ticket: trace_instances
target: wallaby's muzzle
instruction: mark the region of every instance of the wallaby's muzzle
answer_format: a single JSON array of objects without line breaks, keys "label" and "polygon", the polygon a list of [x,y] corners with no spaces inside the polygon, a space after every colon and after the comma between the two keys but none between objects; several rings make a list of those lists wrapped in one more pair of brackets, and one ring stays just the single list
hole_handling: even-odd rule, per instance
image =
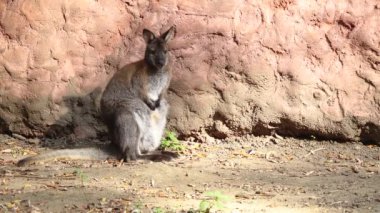
[{"label": "wallaby's muzzle", "polygon": [[159,54],[156,59],[156,64],[158,67],[162,67],[166,65],[166,56],[163,54]]}]

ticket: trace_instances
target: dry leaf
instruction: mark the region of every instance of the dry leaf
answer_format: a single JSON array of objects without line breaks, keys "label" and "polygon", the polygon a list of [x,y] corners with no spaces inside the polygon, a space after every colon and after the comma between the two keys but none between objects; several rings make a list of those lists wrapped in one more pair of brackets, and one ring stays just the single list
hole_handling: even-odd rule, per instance
[{"label": "dry leaf", "polygon": [[1,153],[11,153],[13,151],[10,149],[4,149],[6,150],[2,150]]}]

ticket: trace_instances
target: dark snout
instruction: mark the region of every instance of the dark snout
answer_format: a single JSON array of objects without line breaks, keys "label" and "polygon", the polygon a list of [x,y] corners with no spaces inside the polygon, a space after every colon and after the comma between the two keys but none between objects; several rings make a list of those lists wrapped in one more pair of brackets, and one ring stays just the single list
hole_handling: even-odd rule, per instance
[{"label": "dark snout", "polygon": [[166,55],[164,54],[159,54],[158,56],[157,54],[156,60],[156,64],[157,66],[162,67],[166,65]]}]

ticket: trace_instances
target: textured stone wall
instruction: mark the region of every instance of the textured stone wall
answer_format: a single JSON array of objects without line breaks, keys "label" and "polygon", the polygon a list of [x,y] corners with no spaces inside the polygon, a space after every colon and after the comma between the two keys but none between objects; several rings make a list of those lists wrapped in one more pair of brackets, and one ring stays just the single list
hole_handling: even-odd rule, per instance
[{"label": "textured stone wall", "polygon": [[108,0],[38,0],[34,1],[22,0],[7,1],[0,0],[0,126],[2,131],[9,131],[29,135],[39,135],[45,133],[52,135],[73,133],[78,137],[93,137],[104,129],[98,118],[98,102],[102,89],[118,67],[143,58],[144,44],[141,36],[142,29],[146,27],[157,33],[165,30],[172,25],[176,25],[177,35],[170,45],[174,77],[170,91],[171,114],[169,126],[186,136],[206,133],[217,138],[224,138],[231,135],[258,134],[268,134],[274,130],[280,134],[307,137],[312,136],[345,140],[380,140],[380,2],[376,0],[340,0],[276,0],[270,1],[216,0],[170,0],[148,1]]}]

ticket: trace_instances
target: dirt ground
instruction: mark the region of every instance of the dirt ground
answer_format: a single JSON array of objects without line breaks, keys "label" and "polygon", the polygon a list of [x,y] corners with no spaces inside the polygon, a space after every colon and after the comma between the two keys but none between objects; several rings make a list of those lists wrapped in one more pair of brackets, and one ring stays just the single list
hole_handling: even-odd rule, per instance
[{"label": "dirt ground", "polygon": [[[278,136],[270,137],[256,137],[230,138],[224,141],[211,140],[206,143],[184,142],[187,149],[179,158],[169,162],[148,162],[122,163],[115,161],[98,162],[88,161],[75,162],[67,161],[53,162],[25,167],[16,167],[15,162],[22,157],[47,150],[46,145],[55,143],[65,147],[65,139],[55,140],[24,139],[20,136],[14,137],[0,134],[0,212],[131,212],[195,212],[203,205],[211,205],[211,212],[365,212],[380,212],[380,147],[355,143],[339,143],[331,141],[300,140]],[[207,197],[207,193],[220,193],[222,195]],[[215,199],[222,199],[217,206]],[[222,196],[228,198],[223,201]]]}]

